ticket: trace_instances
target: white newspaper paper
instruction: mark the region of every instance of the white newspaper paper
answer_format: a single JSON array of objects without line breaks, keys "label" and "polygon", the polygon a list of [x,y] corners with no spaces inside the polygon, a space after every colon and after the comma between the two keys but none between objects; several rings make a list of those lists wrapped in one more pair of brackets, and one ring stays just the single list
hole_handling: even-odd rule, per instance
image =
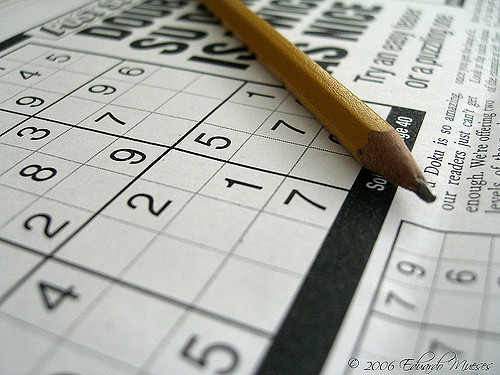
[{"label": "white newspaper paper", "polygon": [[0,1],[0,333],[0,372],[8,374],[246,374],[250,373],[403,374],[500,373],[500,134],[498,68],[500,52],[500,2],[496,0],[415,1],[249,0],[245,2],[393,125],[411,149],[438,198],[432,205],[422,202],[412,193],[395,187],[361,167],[198,1],[178,0]]}]

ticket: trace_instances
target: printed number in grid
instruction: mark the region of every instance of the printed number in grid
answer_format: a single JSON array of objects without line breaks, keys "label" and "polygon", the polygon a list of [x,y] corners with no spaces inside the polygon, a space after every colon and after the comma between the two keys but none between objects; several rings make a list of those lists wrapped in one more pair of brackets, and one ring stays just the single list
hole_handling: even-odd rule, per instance
[{"label": "printed number in grid", "polygon": [[[33,52],[12,55],[11,71],[21,64],[31,64],[52,73],[46,80],[33,80],[29,87],[6,81],[13,90],[1,107],[34,116],[5,135],[5,146],[24,152],[7,172],[2,187],[31,197],[25,209],[16,205],[14,215],[0,230],[0,234],[46,255],[57,248],[56,260],[42,266],[2,307],[3,321],[12,331],[20,332],[13,319],[23,321],[34,342],[43,342],[43,357],[23,358],[27,368],[69,370],[58,367],[57,359],[68,358],[77,363],[103,363],[124,373],[144,366],[154,373],[161,373],[166,363],[190,371],[202,371],[207,367],[242,374],[255,367],[283,317],[303,277],[358,171],[355,167],[337,173],[339,162],[345,164],[346,155],[335,148],[335,144],[284,89],[221,78],[159,67],[79,54],[72,64],[70,55],[34,46]],[[138,180],[66,244],[63,240],[161,153],[161,147],[170,146],[233,93],[232,97],[209,116],[207,120]],[[333,176],[329,181],[316,180],[320,174],[310,174],[314,152],[326,159],[336,152],[341,160],[325,163],[323,174]],[[58,87],[57,82],[72,73],[78,85]],[[46,310],[69,311],[57,324]],[[121,239],[112,246],[101,246],[112,233]],[[19,306],[37,304],[23,316],[16,315]],[[204,354],[219,353],[221,357],[202,362]],[[143,337],[149,344],[138,348],[134,339]],[[183,322],[177,332],[169,333],[176,321]],[[151,308],[149,319],[141,306]],[[75,276],[71,280],[59,278],[64,274]],[[112,309],[121,304],[121,313]],[[41,185],[29,185],[30,179]]]},{"label": "printed number in grid", "polygon": [[499,300],[499,237],[495,235],[472,234],[436,231],[408,223],[403,223],[397,238],[374,305],[362,334],[359,356],[371,360],[378,358],[389,360],[406,358],[412,355],[416,358],[429,351],[439,358],[444,355],[456,355],[459,360],[495,362],[500,346],[500,330],[498,310]]}]

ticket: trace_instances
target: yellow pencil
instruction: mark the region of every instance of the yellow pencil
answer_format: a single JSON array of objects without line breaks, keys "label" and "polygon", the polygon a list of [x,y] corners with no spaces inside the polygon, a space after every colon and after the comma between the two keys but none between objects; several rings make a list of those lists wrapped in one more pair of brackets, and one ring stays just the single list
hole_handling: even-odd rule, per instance
[{"label": "yellow pencil", "polygon": [[402,139],[392,127],[351,92],[284,37],[265,21],[238,0],[200,0],[211,11],[239,38],[243,41],[246,45],[271,72],[301,103],[363,166],[380,175],[395,184],[414,192],[426,202],[434,201],[435,197],[429,188],[422,173]]}]

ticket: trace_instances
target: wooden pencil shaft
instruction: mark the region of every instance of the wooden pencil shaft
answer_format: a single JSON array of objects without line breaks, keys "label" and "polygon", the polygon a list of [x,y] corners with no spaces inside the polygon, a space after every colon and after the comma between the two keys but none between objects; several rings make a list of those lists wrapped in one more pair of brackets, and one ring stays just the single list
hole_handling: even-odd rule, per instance
[{"label": "wooden pencil shaft", "polygon": [[257,55],[259,59],[284,85],[339,141],[358,161],[362,163],[357,151],[365,146],[368,141],[369,132],[374,130],[383,132],[393,130],[391,126],[334,78],[284,37],[265,21],[259,17],[239,1],[229,0],[201,0],[204,4],[228,26],[236,36],[243,40],[249,49]]},{"label": "wooden pencil shaft", "polygon": [[421,171],[398,133],[384,120],[322,68],[290,42],[265,21],[238,0],[201,0],[204,5],[218,17],[236,36],[240,38],[259,59],[315,117],[363,166],[384,177],[395,184],[416,192],[418,196],[427,202],[433,201],[435,197],[430,190]]}]

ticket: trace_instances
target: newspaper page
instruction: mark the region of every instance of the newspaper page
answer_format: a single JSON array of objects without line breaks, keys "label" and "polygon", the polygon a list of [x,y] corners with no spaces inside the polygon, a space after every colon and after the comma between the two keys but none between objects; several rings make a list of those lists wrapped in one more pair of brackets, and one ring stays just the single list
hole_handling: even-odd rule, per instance
[{"label": "newspaper page", "polygon": [[500,373],[500,129],[498,83],[500,2],[496,0],[368,0],[245,0],[249,6],[394,126],[409,148],[438,198],[430,205],[359,166],[336,141],[197,0],[38,1],[0,2],[0,251],[0,372],[12,374],[246,374],[250,373],[399,374]]}]

